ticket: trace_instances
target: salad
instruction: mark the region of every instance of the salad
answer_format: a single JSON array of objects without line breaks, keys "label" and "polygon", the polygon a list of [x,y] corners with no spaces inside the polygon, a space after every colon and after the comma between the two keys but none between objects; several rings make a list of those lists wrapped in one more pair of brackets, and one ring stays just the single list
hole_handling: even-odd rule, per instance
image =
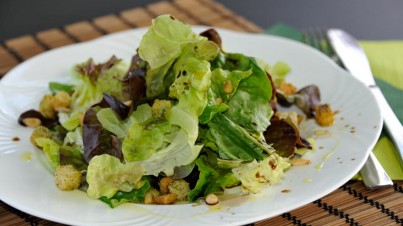
[{"label": "salad", "polygon": [[[332,125],[334,113],[328,104],[321,104],[319,89],[313,85],[299,89],[284,80],[291,67],[280,61],[271,66],[258,59],[239,53],[231,53],[224,50],[219,34],[213,28],[196,35],[189,26],[167,14],[155,18],[141,41],[130,63],[113,56],[104,63],[96,63],[91,59],[73,66],[71,84],[49,82],[49,92],[42,99],[37,110],[28,110],[20,115],[19,124],[34,128],[30,141],[43,152],[55,177],[55,183],[59,189],[66,191],[78,189],[85,191],[90,198],[98,199],[114,207],[126,202],[152,204],[171,204],[179,202],[194,202],[204,199],[207,204],[217,204],[219,195],[229,188],[240,186],[244,194],[257,193],[267,185],[279,183],[287,170],[293,165],[306,164],[310,162],[300,157],[305,149],[312,149],[313,142],[302,137],[299,132],[299,122],[308,118],[315,118],[321,126]],[[303,114],[291,111],[279,112],[278,104],[285,106],[297,105]]]}]

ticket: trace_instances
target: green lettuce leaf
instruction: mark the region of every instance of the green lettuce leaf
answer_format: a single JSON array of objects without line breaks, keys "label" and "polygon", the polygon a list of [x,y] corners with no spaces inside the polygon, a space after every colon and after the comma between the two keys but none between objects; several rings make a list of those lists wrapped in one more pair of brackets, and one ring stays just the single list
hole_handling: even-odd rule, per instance
[{"label": "green lettuce leaf", "polygon": [[224,112],[228,109],[228,105],[227,105],[224,103],[218,102],[216,97],[211,88],[208,92],[207,95],[207,103],[205,108],[201,115],[199,117],[199,123],[202,124],[207,124],[217,113]]},{"label": "green lettuce leaf", "polygon": [[152,24],[145,35],[143,37],[140,43],[138,51],[141,59],[146,60],[152,69],[160,67],[164,65],[173,59],[177,58],[181,54],[182,50],[182,44],[196,41],[200,39],[197,35],[193,33],[190,25],[185,24],[169,15],[161,15],[152,21]]},{"label": "green lettuce leaf", "polygon": [[129,127],[134,121],[134,117],[130,117],[125,120],[121,120],[117,113],[112,109],[110,108],[103,108],[98,111],[96,115],[103,128],[116,135],[119,139],[123,139],[127,135]]},{"label": "green lettuce leaf", "polygon": [[198,179],[195,187],[189,192],[188,197],[188,201],[192,202],[196,201],[199,197],[203,196],[205,190],[208,186],[211,181],[218,176],[218,172],[207,164],[207,157],[203,155],[196,160],[196,164],[200,173],[199,174],[199,179]]},{"label": "green lettuce leaf", "polygon": [[54,94],[58,93],[60,91],[64,91],[70,94],[73,93],[74,89],[74,85],[61,83],[55,82],[49,82],[48,87],[49,85],[49,90]]},{"label": "green lettuce leaf", "polygon": [[264,152],[268,153],[272,153],[273,149],[269,146],[258,140],[254,137],[250,135],[247,131],[237,124],[221,113],[217,113],[215,116],[208,124],[210,128],[209,132],[212,140],[213,139],[219,150],[220,158],[230,160],[239,160],[250,161],[255,159],[262,160],[265,155]]},{"label": "green lettuce leaf", "polygon": [[127,135],[122,144],[123,152],[124,156],[127,161],[139,161],[144,160],[152,156],[156,151],[164,147],[164,141],[165,135],[171,131],[171,126],[169,122],[165,120],[148,125],[141,125],[137,123],[133,123],[129,130]]},{"label": "green lettuce leaf", "polygon": [[36,140],[36,144],[43,150],[47,158],[47,159],[51,166],[53,171],[57,168],[56,167],[60,165],[60,145],[56,143],[56,142],[49,138],[37,138]]},{"label": "green lettuce leaf", "polygon": [[117,191],[130,192],[136,185],[140,180],[143,174],[143,170],[140,164],[136,162],[131,162],[124,164],[117,158],[107,154],[99,155],[93,157],[89,163],[87,171],[87,177],[88,187],[87,194],[92,198],[100,198],[104,196],[107,198],[111,198],[115,195]]},{"label": "green lettuce leaf", "polygon": [[80,126],[72,131],[67,132],[67,133],[64,138],[63,145],[76,146],[83,152],[84,149],[83,138],[82,128]]},{"label": "green lettuce leaf", "polygon": [[[217,169],[214,163],[212,163],[212,158],[216,157],[216,155],[212,155],[209,157],[204,156],[206,155],[201,155],[196,161],[196,165],[199,171],[199,177],[194,188],[189,192],[188,197],[188,201],[192,202],[196,201],[199,197],[207,195],[211,193],[218,193],[223,192],[225,188],[231,187],[239,185],[240,182],[238,178],[234,176],[232,172],[228,170]],[[215,158],[214,160],[215,164],[216,162]]]},{"label": "green lettuce leaf", "polygon": [[88,165],[85,161],[83,157],[82,149],[79,147],[75,145],[71,146],[64,145],[60,147],[60,164],[63,165],[73,165],[75,169],[80,170],[78,171],[86,170]]},{"label": "green lettuce leaf", "polygon": [[255,58],[247,57],[241,54],[226,54],[226,61],[222,68],[229,70],[238,70],[247,72],[252,71],[251,75],[241,80],[236,91],[228,102],[228,109],[224,114],[232,120],[250,132],[256,132],[260,133],[266,130],[266,129],[270,124],[270,119],[273,113],[270,105],[270,101],[272,96],[272,89],[271,84],[264,70],[257,64]]},{"label": "green lettuce leaf", "polygon": [[290,66],[286,63],[282,61],[280,61],[276,62],[273,66],[271,66],[260,60],[259,63],[264,70],[268,72],[271,76],[274,84],[276,87],[280,86],[283,81],[285,80],[286,76],[291,70]]},{"label": "green lettuce leaf", "polygon": [[141,181],[138,183],[143,185],[141,186],[137,186],[140,188],[136,189],[131,190],[133,191],[128,192],[118,191],[110,198],[108,198],[104,196],[100,198],[100,200],[108,204],[111,208],[115,208],[121,204],[128,202],[135,203],[143,203],[144,201],[145,194],[150,190],[151,186],[149,182],[150,181]]},{"label": "green lettuce leaf", "polygon": [[[225,103],[229,102],[228,101],[234,94],[238,89],[239,84],[242,79],[248,78],[252,74],[252,70],[243,71],[237,70],[230,71],[221,69],[222,68],[218,68],[212,71],[212,89],[216,96],[216,98],[219,98]],[[227,88],[225,90],[224,88],[227,84]]]},{"label": "green lettuce leaf", "polygon": [[182,166],[187,165],[193,162],[198,156],[201,150],[202,146],[198,145],[190,145],[188,141],[189,141],[189,137],[187,133],[183,130],[179,130],[176,135],[174,139],[167,147],[157,151],[152,156],[145,160],[141,161],[141,165],[142,165],[145,171],[144,175],[152,175],[157,176],[160,172],[164,172],[168,176],[172,176],[174,173],[174,168],[178,166]]}]

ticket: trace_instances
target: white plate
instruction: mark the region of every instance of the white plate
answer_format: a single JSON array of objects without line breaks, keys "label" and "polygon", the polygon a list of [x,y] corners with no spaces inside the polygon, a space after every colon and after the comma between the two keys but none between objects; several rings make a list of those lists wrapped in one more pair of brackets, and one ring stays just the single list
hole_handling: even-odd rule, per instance
[{"label": "white plate", "polygon": [[[47,90],[48,81],[68,81],[70,68],[76,63],[84,61],[91,57],[98,62],[106,60],[113,54],[129,62],[137,47],[146,29],[136,29],[110,35],[85,43],[72,45],[48,51],[19,65],[8,73],[0,82],[0,197],[2,201],[20,210],[38,217],[66,224],[82,225],[238,225],[250,223],[269,218],[302,206],[324,196],[341,186],[359,171],[380,134],[382,123],[380,112],[374,98],[368,89],[318,51],[297,42],[273,36],[241,33],[219,29],[226,51],[231,52],[239,52],[258,57],[271,64],[279,60],[287,62],[293,68],[287,80],[300,87],[310,84],[319,85],[322,95],[322,102],[330,103],[333,109],[338,111],[334,125],[325,129],[328,133],[324,135],[311,134],[313,130],[323,129],[318,127],[312,122],[305,124],[306,136],[312,135],[316,136],[316,150],[304,156],[313,162],[307,166],[294,167],[287,172],[283,182],[265,189],[260,194],[237,197],[220,202],[218,206],[211,207],[204,205],[182,204],[169,206],[124,204],[114,209],[99,201],[88,198],[85,193],[79,191],[65,192],[60,191],[55,187],[52,176],[41,161],[41,153],[28,142],[31,130],[17,125],[17,119],[20,113],[31,108],[37,108],[40,99]],[[12,141],[12,137],[20,137],[20,142]],[[195,27],[197,33],[206,27]],[[32,160],[28,161],[25,156],[32,154]]]}]

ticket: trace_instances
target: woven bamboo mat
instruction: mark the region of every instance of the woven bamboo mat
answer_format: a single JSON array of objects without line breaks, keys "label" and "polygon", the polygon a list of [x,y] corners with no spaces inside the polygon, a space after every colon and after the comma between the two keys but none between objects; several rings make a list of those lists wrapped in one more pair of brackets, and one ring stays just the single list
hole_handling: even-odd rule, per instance
[{"label": "woven bamboo mat", "polygon": [[[172,0],[170,1],[163,1],[140,7],[113,13],[86,21],[80,21],[68,25],[18,37],[0,43],[0,78],[6,74],[10,69],[33,56],[54,48],[74,43],[90,40],[110,33],[133,28],[148,26],[153,18],[158,15],[168,13],[185,22],[196,25],[208,25],[240,31],[259,33],[262,29],[244,18],[236,14],[221,4],[210,0]],[[394,186],[380,190],[367,190],[360,181],[351,181],[330,194],[305,206],[264,221],[254,223],[255,226],[288,225],[403,225],[403,181],[395,181]],[[61,225],[29,215],[0,202],[0,225]]]}]

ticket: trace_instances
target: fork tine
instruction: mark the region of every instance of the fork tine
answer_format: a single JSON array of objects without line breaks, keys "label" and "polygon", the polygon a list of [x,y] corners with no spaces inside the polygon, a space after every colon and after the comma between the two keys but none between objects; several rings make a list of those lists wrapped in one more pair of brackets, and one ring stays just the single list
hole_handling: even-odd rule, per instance
[{"label": "fork tine", "polygon": [[326,29],[317,28],[316,32],[315,33],[319,42],[320,50],[327,55],[330,56],[330,50],[329,52],[330,44],[328,38],[327,40]]},{"label": "fork tine", "polygon": [[344,67],[336,53],[334,51],[330,43],[330,41],[326,32],[328,30],[323,28],[317,27],[313,28],[310,28],[303,32],[303,38],[304,38],[303,42],[317,49],[328,56],[333,60],[339,65],[344,68]]},{"label": "fork tine", "polygon": [[309,45],[316,49],[320,50],[320,45],[319,47],[317,37],[313,29],[309,29],[304,32],[303,31],[304,42]]}]

